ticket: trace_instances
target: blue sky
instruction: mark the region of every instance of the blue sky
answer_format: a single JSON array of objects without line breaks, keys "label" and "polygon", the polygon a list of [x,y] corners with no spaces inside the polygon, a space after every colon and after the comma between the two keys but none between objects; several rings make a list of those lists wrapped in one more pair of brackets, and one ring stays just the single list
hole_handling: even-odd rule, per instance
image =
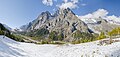
[{"label": "blue sky", "polygon": [[[37,17],[41,12],[46,11],[51,11],[49,12],[54,13],[55,10],[59,8],[59,5],[60,7],[63,2],[64,4],[64,1],[62,0],[55,0],[51,1],[54,3],[51,5],[49,5],[43,4],[43,0],[0,0],[0,22],[5,24],[13,28],[20,27],[20,26],[30,22],[31,21],[37,18]],[[71,8],[75,14],[79,15],[82,16],[80,15],[85,15],[89,13],[91,13],[99,9],[104,9],[108,11],[110,13],[107,15],[113,15],[120,16],[120,0],[78,0],[78,2],[74,4],[78,6],[74,8]],[[72,2],[69,0],[68,0],[68,2]]]}]

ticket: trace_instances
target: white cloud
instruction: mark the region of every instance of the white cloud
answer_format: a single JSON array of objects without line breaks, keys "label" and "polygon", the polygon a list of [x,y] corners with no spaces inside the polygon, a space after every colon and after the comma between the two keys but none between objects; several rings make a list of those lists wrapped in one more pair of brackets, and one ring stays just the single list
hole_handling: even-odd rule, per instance
[{"label": "white cloud", "polygon": [[78,3],[78,0],[70,0],[74,3]]},{"label": "white cloud", "polygon": [[[68,8],[73,9],[78,8],[78,5],[77,5],[79,1],[80,0],[61,0],[64,1],[63,3],[55,5],[58,7],[64,9]],[[52,6],[54,1],[57,2],[59,0],[42,0],[42,2],[43,4],[48,6]],[[85,6],[87,4],[82,4],[82,6]]]},{"label": "white cloud", "polygon": [[87,18],[92,18],[94,16],[91,14],[86,14],[88,15],[80,16],[78,17],[82,19]]},{"label": "white cloud", "polygon": [[97,11],[93,13],[93,16],[96,18],[103,17],[107,16],[108,12],[107,10],[102,9],[98,9]]},{"label": "white cloud", "polygon": [[97,18],[102,17],[102,18],[107,16],[108,12],[107,10],[103,9],[98,9],[98,10],[92,13],[86,14],[88,15],[80,16],[78,17],[82,18]]},{"label": "white cloud", "polygon": [[78,7],[77,5],[78,1],[79,0],[72,0],[70,1],[66,0],[62,0],[65,2],[60,5],[56,5],[60,8],[63,9],[69,8],[74,9]]},{"label": "white cloud", "polygon": [[120,24],[120,15],[119,17],[114,15],[110,16],[108,16],[108,12],[109,13],[107,10],[103,9],[98,9],[98,10],[92,13],[90,13],[86,15],[82,16],[78,16],[82,21],[86,22],[87,19],[89,24],[90,20],[95,21],[95,19],[99,18],[100,17],[107,20],[107,21],[111,23]]},{"label": "white cloud", "polygon": [[71,2],[66,2],[68,3],[62,3],[62,5],[58,6],[62,9],[70,8],[73,9],[77,7],[77,5]]},{"label": "white cloud", "polygon": [[51,6],[53,5],[53,0],[42,0],[42,2],[44,5]]}]

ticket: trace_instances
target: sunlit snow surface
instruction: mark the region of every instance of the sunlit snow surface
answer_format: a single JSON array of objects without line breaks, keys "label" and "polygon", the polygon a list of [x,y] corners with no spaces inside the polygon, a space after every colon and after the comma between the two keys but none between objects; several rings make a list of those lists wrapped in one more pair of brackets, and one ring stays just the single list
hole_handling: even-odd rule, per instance
[{"label": "sunlit snow surface", "polygon": [[[4,39],[3,36],[0,36],[0,57],[120,57],[120,42],[116,42],[109,45],[100,46],[96,44],[98,44],[98,41],[86,43],[73,45],[72,44],[66,45],[38,45],[29,43],[25,43],[17,42],[6,37]],[[120,39],[119,37],[118,39]]]}]

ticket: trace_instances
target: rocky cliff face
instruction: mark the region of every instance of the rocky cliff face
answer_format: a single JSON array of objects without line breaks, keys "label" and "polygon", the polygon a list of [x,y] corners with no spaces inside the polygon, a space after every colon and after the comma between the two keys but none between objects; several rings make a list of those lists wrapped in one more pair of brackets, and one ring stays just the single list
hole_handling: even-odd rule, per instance
[{"label": "rocky cliff face", "polygon": [[27,32],[41,29],[43,28],[48,30],[49,32],[53,32],[54,31],[58,33],[56,34],[61,34],[61,33],[65,36],[67,37],[65,38],[71,37],[69,36],[73,36],[72,35],[76,30],[82,32],[90,33],[90,32],[87,25],[82,21],[68,8],[66,9],[60,9],[55,12],[55,14],[51,15],[48,11],[44,12],[43,12],[39,15],[37,19],[32,22],[31,25],[28,26],[26,30]]},{"label": "rocky cliff face", "polygon": [[78,19],[78,18],[69,8],[67,9],[61,9],[59,10],[52,16],[48,11],[44,12],[34,21],[32,27],[31,25],[31,30],[43,28],[43,27],[49,30],[50,31],[56,31],[60,30],[69,31],[71,33],[75,31],[76,30],[80,30],[82,32],[89,32],[88,29],[87,25],[82,21]]}]

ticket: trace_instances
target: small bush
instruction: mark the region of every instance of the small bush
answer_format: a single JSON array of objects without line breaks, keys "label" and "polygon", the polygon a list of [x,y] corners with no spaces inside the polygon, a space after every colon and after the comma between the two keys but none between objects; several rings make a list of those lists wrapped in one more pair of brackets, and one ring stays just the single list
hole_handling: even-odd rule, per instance
[{"label": "small bush", "polygon": [[49,44],[49,42],[47,41],[41,41],[41,44]]},{"label": "small bush", "polygon": [[100,40],[106,38],[105,34],[103,33],[105,32],[101,32],[99,36],[98,35],[97,40]]}]

